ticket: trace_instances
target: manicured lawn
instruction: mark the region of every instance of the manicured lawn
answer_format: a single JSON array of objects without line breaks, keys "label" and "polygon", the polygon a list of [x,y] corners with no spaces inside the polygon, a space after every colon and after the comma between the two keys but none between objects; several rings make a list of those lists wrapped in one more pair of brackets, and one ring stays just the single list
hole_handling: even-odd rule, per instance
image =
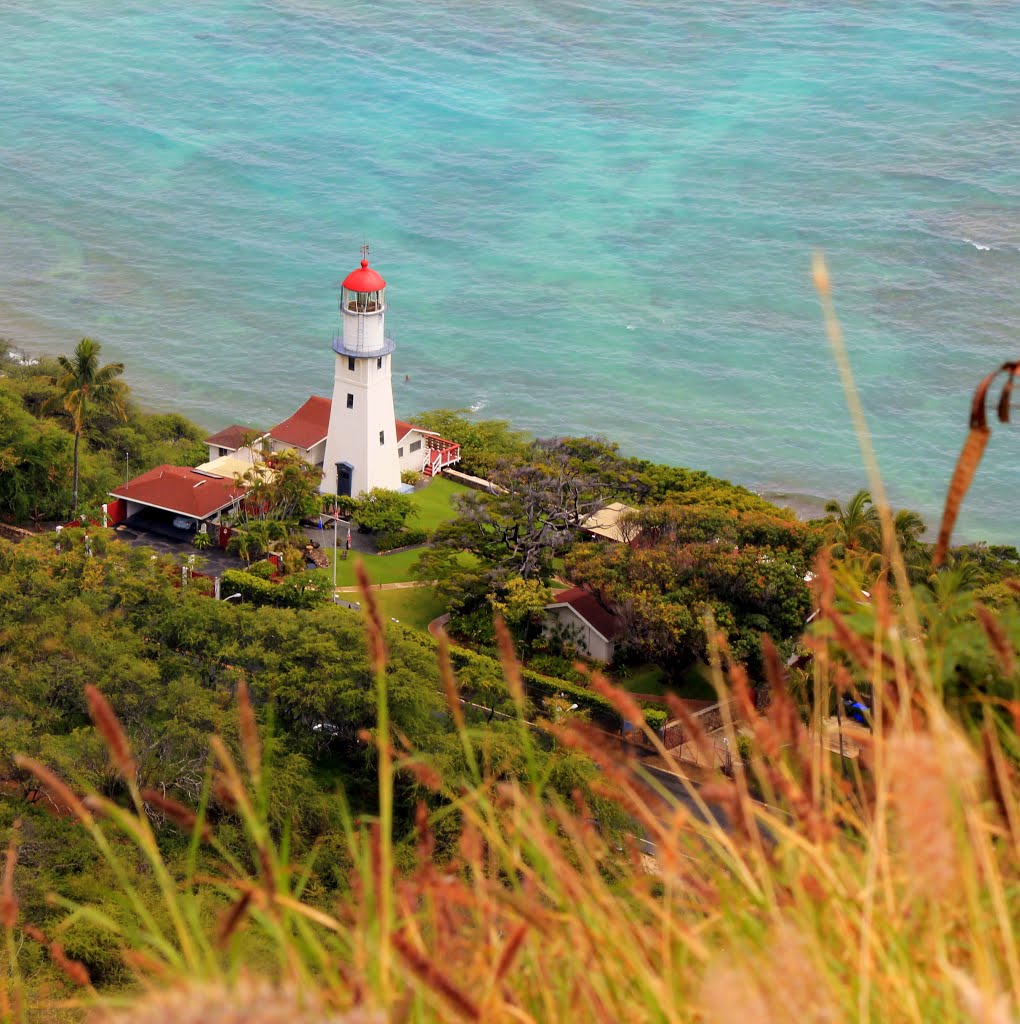
[{"label": "manicured lawn", "polygon": [[[342,558],[343,551],[338,552],[337,571],[337,585],[341,587],[357,585],[354,569],[355,563],[360,557],[372,583],[377,584],[407,581],[413,579],[411,568],[418,559],[423,549],[416,548],[385,555],[367,555],[351,552],[346,560]],[[331,557],[333,552],[326,551]]]},{"label": "manicured lawn", "polygon": [[383,616],[397,619],[402,624],[418,630],[425,631],[432,620],[443,614],[446,609],[443,602],[431,587],[421,587],[398,590],[376,592],[375,596]]},{"label": "manicured lawn", "polygon": [[694,700],[705,700],[716,701],[718,697],[712,682],[710,667],[702,662],[695,662],[681,677],[677,684],[671,688],[674,693],[683,698]]},{"label": "manicured lawn", "polygon": [[[380,584],[409,581],[413,579],[411,568],[417,561],[424,548],[415,548],[390,554],[362,555],[352,551],[347,559],[338,558],[337,567],[337,583],[338,587],[355,586],[357,582],[354,571],[355,561],[360,557],[363,562],[371,583]],[[465,552],[458,556],[462,564],[469,565],[475,561],[474,556]],[[331,549],[324,549],[328,555],[332,557]]]},{"label": "manicured lawn", "polygon": [[459,494],[466,493],[469,488],[442,477],[437,477],[426,487],[410,495],[418,514],[407,521],[409,526],[431,530],[454,517],[453,498]]},{"label": "manicured lawn", "polygon": [[675,684],[671,686],[666,683],[662,669],[652,664],[639,665],[632,668],[625,674],[621,672],[610,672],[612,680],[623,688],[631,692],[659,695],[671,692],[682,698],[697,700],[716,700],[717,696],[711,681],[711,674],[708,665],[696,663],[687,669]]},{"label": "manicured lawn", "polygon": [[649,664],[634,667],[626,674],[612,673],[613,681],[629,692],[660,695],[664,692],[663,677],[662,669],[654,665]]}]

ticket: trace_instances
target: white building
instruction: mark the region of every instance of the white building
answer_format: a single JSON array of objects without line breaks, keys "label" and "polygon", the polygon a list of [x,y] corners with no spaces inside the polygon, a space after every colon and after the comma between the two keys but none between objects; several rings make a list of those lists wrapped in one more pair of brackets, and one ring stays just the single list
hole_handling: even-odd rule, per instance
[{"label": "white building", "polygon": [[589,657],[607,663],[611,663],[615,654],[616,639],[622,631],[623,623],[614,613],[603,606],[591,592],[580,586],[555,594],[552,602],[546,606],[544,632],[549,633],[566,631]]},{"label": "white building", "polygon": [[384,333],[386,281],[363,258],[360,266],[343,280],[339,307],[342,327],[332,346],[335,353],[333,397],[324,454],[322,492],[354,496],[377,487],[400,490],[400,476],[391,379],[391,360],[394,344]]}]

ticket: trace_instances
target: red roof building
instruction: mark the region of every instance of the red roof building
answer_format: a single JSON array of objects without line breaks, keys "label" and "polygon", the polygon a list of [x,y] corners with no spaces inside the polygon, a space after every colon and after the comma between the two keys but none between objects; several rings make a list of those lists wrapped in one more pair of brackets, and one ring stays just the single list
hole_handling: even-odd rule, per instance
[{"label": "red roof building", "polygon": [[573,634],[578,644],[590,657],[608,663],[612,661],[615,651],[615,639],[623,631],[623,624],[620,618],[604,607],[593,593],[582,587],[576,586],[554,595],[554,599],[546,608],[546,632],[557,629],[566,630]]},{"label": "red roof building", "polygon": [[438,437],[439,435],[432,431],[428,431],[401,420],[395,419],[396,438],[398,442],[402,441],[409,432],[414,431],[424,436]]},{"label": "red roof building", "polygon": [[331,406],[331,399],[312,395],[292,416],[273,427],[269,432],[274,441],[308,451],[317,444],[324,442],[328,434]]},{"label": "red roof building", "polygon": [[205,439],[205,443],[211,447],[224,449],[228,452],[232,452],[241,448],[246,437],[259,437],[263,432],[249,427],[235,424],[225,428]]},{"label": "red roof building", "polygon": [[188,467],[161,465],[112,490],[111,494],[127,501],[129,517],[142,507],[152,508],[198,520],[205,520],[236,503],[245,494],[245,488],[237,486],[232,480],[206,474]]}]

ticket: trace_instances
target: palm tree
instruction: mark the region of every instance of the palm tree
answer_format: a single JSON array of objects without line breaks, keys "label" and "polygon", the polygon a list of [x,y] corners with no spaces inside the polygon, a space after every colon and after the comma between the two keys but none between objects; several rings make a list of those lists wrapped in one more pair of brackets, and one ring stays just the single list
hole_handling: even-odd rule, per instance
[{"label": "palm tree", "polygon": [[63,372],[56,382],[62,393],[56,399],[71,418],[75,437],[73,456],[73,514],[77,513],[79,477],[79,454],[80,442],[86,418],[90,409],[106,411],[126,420],[125,401],[125,385],[117,379],[124,371],[123,363],[111,363],[104,366],[99,365],[100,343],[86,337],[79,342],[70,358],[61,354],[57,359]]},{"label": "palm tree", "polygon": [[840,558],[868,555],[881,551],[881,534],[879,517],[868,489],[859,490],[843,507],[837,500],[830,500],[825,507],[826,517],[824,521],[828,538],[833,547],[833,557]]},{"label": "palm tree", "polygon": [[896,512],[894,519],[894,532],[911,582],[916,583],[926,580],[931,570],[931,556],[930,547],[924,544],[921,539],[926,530],[926,525],[919,514],[908,509],[901,509]]}]

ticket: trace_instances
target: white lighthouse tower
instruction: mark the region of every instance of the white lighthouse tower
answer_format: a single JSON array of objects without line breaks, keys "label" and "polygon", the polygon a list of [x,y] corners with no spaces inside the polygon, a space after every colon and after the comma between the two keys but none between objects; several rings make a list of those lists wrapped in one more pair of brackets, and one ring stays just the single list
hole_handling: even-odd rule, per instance
[{"label": "white lighthouse tower", "polygon": [[386,282],[368,263],[366,245],[360,267],[353,271],[343,280],[339,308],[342,327],[332,346],[336,355],[333,393],[323,466],[322,492],[354,496],[377,487],[398,490],[400,481],[391,376],[391,360],[394,344],[384,333],[385,297]]}]

